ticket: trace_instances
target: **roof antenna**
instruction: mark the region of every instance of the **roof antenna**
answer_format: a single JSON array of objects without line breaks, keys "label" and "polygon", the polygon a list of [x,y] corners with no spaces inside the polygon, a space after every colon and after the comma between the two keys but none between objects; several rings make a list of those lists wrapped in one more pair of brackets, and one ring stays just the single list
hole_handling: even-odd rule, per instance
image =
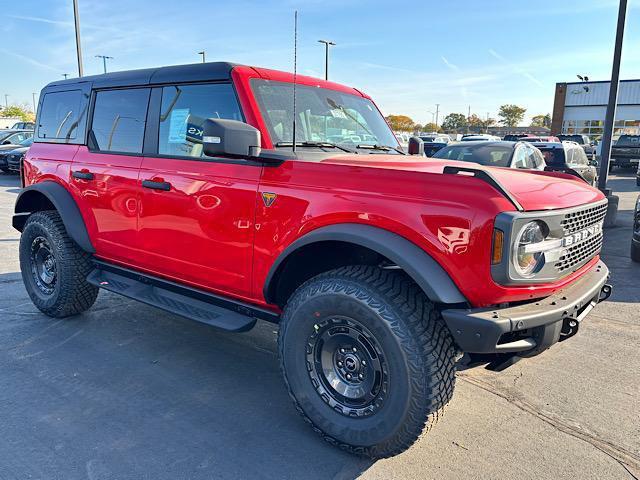
[{"label": "roof antenna", "polygon": [[294,49],[293,90],[293,122],[292,131],[293,135],[292,146],[292,152],[296,153],[296,115],[297,117],[296,108],[296,93],[297,71],[297,21],[298,13],[295,9],[294,16]]}]

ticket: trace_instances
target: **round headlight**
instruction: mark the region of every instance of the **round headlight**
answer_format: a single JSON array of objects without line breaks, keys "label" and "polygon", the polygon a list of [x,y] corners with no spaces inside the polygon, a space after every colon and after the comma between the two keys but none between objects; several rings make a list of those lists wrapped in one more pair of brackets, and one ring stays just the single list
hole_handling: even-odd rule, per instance
[{"label": "round headlight", "polygon": [[526,224],[520,231],[516,239],[515,245],[514,265],[517,272],[524,277],[529,277],[533,275],[544,260],[544,252],[533,249],[529,247],[537,243],[545,241],[546,235],[546,226],[537,220]]}]

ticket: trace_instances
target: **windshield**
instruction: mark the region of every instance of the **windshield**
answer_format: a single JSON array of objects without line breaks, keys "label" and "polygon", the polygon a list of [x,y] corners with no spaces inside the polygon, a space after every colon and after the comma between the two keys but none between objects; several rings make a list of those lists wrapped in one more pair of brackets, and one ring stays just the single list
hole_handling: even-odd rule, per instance
[{"label": "windshield", "polygon": [[632,146],[636,147],[640,146],[640,136],[632,136],[622,135],[615,144],[617,146]]},{"label": "windshield", "polygon": [[34,141],[33,138],[29,138],[24,140],[19,143],[22,147],[30,147]]},{"label": "windshield", "polygon": [[582,135],[559,135],[558,138],[563,141],[573,141],[580,144],[584,144],[586,142],[585,141]]},{"label": "windshield", "polygon": [[[328,89],[301,85],[296,85],[296,109],[297,113],[296,132],[296,142],[326,142],[354,149],[359,145],[373,145],[397,147],[398,143],[383,117],[373,103],[365,98]],[[251,84],[274,145],[291,143],[293,139],[293,84],[258,79],[254,79]],[[377,151],[369,149],[372,154]]]},{"label": "windshield", "polygon": [[436,152],[432,158],[437,158],[473,162],[483,165],[501,167],[509,167],[514,147],[510,145],[502,145],[494,143],[486,144],[482,144],[464,145],[460,144],[448,146]]}]

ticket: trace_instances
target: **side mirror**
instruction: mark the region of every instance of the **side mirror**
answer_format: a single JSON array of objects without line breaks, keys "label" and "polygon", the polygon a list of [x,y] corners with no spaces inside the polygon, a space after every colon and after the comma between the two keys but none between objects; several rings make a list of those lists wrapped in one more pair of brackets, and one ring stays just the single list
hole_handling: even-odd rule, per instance
[{"label": "side mirror", "polygon": [[424,144],[423,140],[415,136],[409,137],[408,147],[408,151],[409,155],[413,155],[424,156]]},{"label": "side mirror", "polygon": [[203,125],[203,153],[208,156],[255,157],[260,156],[261,146],[261,135],[259,130],[243,122],[225,119],[215,119],[211,118],[206,120]]},{"label": "side mirror", "polygon": [[589,165],[596,167],[598,166],[598,161],[596,160],[590,160],[589,163]]},{"label": "side mirror", "polygon": [[2,145],[10,145],[11,143],[11,141],[10,140],[6,140],[2,142]]}]

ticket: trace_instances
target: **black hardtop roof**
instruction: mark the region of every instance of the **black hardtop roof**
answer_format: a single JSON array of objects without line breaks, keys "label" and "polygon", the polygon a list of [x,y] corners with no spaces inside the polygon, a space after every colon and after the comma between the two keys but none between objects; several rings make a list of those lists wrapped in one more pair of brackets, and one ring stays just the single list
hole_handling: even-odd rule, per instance
[{"label": "black hardtop roof", "polygon": [[46,87],[70,86],[87,82],[91,83],[93,88],[105,88],[133,86],[179,82],[219,81],[231,79],[231,71],[237,64],[226,62],[211,62],[209,63],[201,63],[122,71],[56,81],[49,83]]}]

